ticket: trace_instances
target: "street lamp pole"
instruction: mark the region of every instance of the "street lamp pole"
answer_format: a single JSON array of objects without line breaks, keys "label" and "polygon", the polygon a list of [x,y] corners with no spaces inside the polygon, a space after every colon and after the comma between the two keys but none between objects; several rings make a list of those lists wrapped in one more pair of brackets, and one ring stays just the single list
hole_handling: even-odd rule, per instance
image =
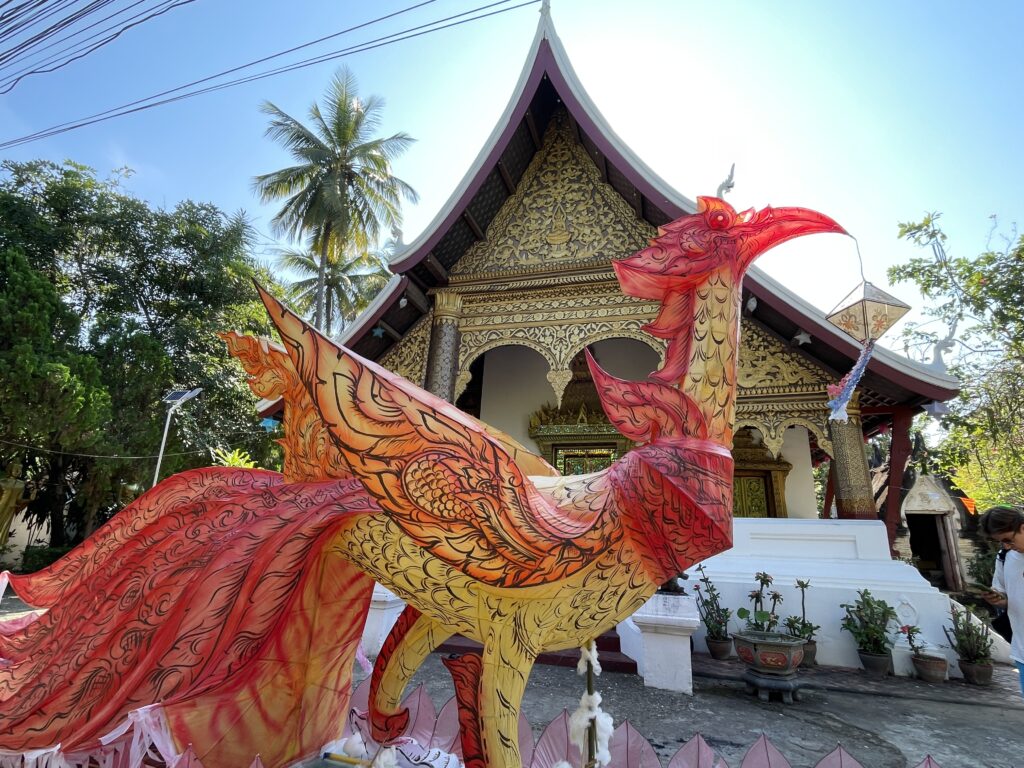
[{"label": "street lamp pole", "polygon": [[168,403],[168,410],[157,460],[152,486],[155,487],[159,479],[160,471],[170,424],[174,412],[187,401],[200,394],[203,388],[196,388],[189,391],[173,391],[163,398],[163,402]]}]

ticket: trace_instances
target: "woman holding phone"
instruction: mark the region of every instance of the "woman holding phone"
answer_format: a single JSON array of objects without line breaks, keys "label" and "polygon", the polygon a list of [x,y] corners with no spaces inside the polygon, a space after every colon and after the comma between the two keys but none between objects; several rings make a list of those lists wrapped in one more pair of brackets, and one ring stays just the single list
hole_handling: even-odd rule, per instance
[{"label": "woman holding phone", "polygon": [[991,590],[983,596],[986,601],[1007,611],[1013,633],[1010,655],[1019,673],[1022,693],[1024,697],[1024,513],[1017,507],[998,505],[987,510],[980,521],[980,530],[1005,550],[1005,556],[997,559]]}]

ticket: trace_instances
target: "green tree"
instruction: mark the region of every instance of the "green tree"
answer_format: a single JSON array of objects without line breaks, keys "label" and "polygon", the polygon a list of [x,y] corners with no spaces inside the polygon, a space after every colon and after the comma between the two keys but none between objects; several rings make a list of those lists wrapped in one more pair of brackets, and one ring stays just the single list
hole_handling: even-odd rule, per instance
[{"label": "green tree", "polygon": [[[390,241],[380,252],[366,251],[338,255],[333,247],[328,258],[325,273],[325,311],[323,329],[327,335],[341,331],[370,304],[373,298],[387,283],[391,276],[388,267],[388,256],[394,244]],[[311,250],[283,249],[278,252],[278,263],[285,269],[299,276],[289,287],[289,299],[299,311],[307,312],[315,305],[321,257]]]},{"label": "green tree", "polygon": [[939,224],[939,214],[929,213],[922,220],[900,224],[900,236],[929,249],[930,254],[889,269],[890,281],[912,281],[933,304],[924,312],[945,326],[942,332],[927,330],[927,325],[911,326],[907,333],[911,342],[933,347],[933,358],[946,352],[951,373],[960,379],[962,390],[942,422],[947,431],[935,454],[938,465],[952,476],[957,486],[983,507],[1002,502],[1019,503],[1024,499],[1024,240],[1015,236],[1002,238],[1002,247],[992,247],[992,236],[985,250],[973,257],[949,256],[946,247],[947,239]]},{"label": "green tree", "polygon": [[18,249],[10,248],[0,253],[0,435],[5,453],[26,445],[40,447],[39,459],[50,482],[44,485],[37,501],[51,525],[51,546],[65,546],[63,508],[68,495],[68,476],[76,471],[75,454],[100,449],[105,443],[103,430],[111,418],[111,398],[103,385],[96,359],[77,349],[78,318],[63,305],[49,280],[30,266],[26,257]]},{"label": "green tree", "polygon": [[0,184],[0,436],[0,458],[19,458],[40,490],[29,510],[40,520],[49,520],[53,546],[86,533],[150,483],[166,412],[162,397],[169,390],[203,386],[203,395],[177,413],[164,457],[164,474],[210,462],[211,449],[245,448],[263,466],[277,462],[277,449],[261,428],[243,370],[227,353],[216,332],[234,329],[269,336],[268,318],[251,285],[253,277],[280,293],[269,273],[250,256],[252,230],[242,215],[227,216],[213,206],[186,201],[169,210],[153,208],[123,190],[124,173],[105,181],[83,165],[34,162],[4,164]]},{"label": "green tree", "polygon": [[360,252],[378,240],[382,227],[391,230],[401,225],[401,198],[414,202],[418,199],[412,187],[392,174],[392,164],[414,141],[403,132],[384,138],[377,137],[384,101],[375,95],[363,100],[359,98],[356,80],[346,68],[336,73],[325,96],[323,109],[315,102],[308,113],[310,128],[267,101],[262,108],[271,118],[266,134],[289,151],[296,164],[255,178],[254,187],[263,202],[285,201],[272,221],[277,231],[295,240],[310,236],[318,253],[316,288],[313,301],[314,325],[323,328],[326,318],[327,273],[332,250],[338,253]]}]

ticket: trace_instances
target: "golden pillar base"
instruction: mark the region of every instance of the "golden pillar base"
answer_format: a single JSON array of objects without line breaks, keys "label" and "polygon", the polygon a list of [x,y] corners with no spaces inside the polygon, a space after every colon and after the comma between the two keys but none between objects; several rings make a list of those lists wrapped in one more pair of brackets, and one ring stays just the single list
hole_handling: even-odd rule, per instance
[{"label": "golden pillar base", "polygon": [[865,452],[860,416],[851,414],[847,422],[829,421],[828,426],[834,453],[833,458],[835,470],[835,498],[839,519],[878,519]]}]

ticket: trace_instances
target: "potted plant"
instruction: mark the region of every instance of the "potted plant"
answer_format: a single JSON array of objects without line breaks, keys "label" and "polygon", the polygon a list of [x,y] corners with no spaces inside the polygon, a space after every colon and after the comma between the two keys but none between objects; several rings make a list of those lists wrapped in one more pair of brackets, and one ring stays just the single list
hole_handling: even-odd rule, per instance
[{"label": "potted plant", "polygon": [[731,655],[733,643],[728,630],[728,623],[732,616],[732,611],[722,606],[720,602],[720,593],[708,577],[702,564],[696,567],[700,574],[699,583],[694,585],[698,610],[706,629],[706,641],[710,655],[716,659],[726,659]]},{"label": "potted plant", "polygon": [[815,633],[821,628],[807,620],[805,603],[806,591],[810,585],[810,581],[797,579],[795,585],[801,592],[801,616],[792,615],[786,618],[783,623],[790,635],[801,638],[804,643],[804,656],[800,666],[810,666],[814,664],[816,657],[816,648]]},{"label": "potted plant", "polygon": [[849,632],[856,642],[861,662],[867,672],[872,676],[885,677],[889,672],[891,665],[891,651],[893,638],[889,626],[897,619],[895,610],[882,599],[874,598],[867,589],[857,591],[858,597],[853,604],[840,604],[846,613],[841,622],[842,629]]},{"label": "potted plant", "polygon": [[779,603],[783,602],[783,596],[777,591],[772,591],[768,597],[771,601],[770,609],[765,609],[766,599],[765,591],[773,584],[773,577],[764,572],[759,572],[754,575],[758,585],[758,589],[751,591],[749,597],[753,604],[753,610],[741,607],[737,612],[737,617],[745,620],[748,631],[773,632],[780,621],[776,609]]},{"label": "potted plant", "polygon": [[783,597],[778,591],[766,592],[773,582],[773,578],[763,571],[754,575],[759,587],[749,594],[754,610],[743,608],[737,610],[737,616],[746,620],[746,630],[732,634],[737,654],[743,662],[758,673],[776,675],[792,675],[803,658],[803,639],[790,634],[774,631],[780,621],[776,610]]},{"label": "potted plant", "polygon": [[993,669],[991,654],[993,642],[992,633],[988,625],[974,614],[969,608],[962,611],[958,610],[955,605],[951,605],[952,632],[949,627],[944,627],[944,631],[952,647],[959,655],[959,665],[965,679],[969,683],[977,685],[991,685]]},{"label": "potted plant", "polygon": [[920,628],[914,625],[904,625],[899,628],[899,632],[906,635],[912,654],[911,658],[917,677],[925,682],[934,683],[943,682],[946,678],[948,667],[948,660],[943,657],[925,654],[923,644],[917,642],[917,638],[920,633]]}]

